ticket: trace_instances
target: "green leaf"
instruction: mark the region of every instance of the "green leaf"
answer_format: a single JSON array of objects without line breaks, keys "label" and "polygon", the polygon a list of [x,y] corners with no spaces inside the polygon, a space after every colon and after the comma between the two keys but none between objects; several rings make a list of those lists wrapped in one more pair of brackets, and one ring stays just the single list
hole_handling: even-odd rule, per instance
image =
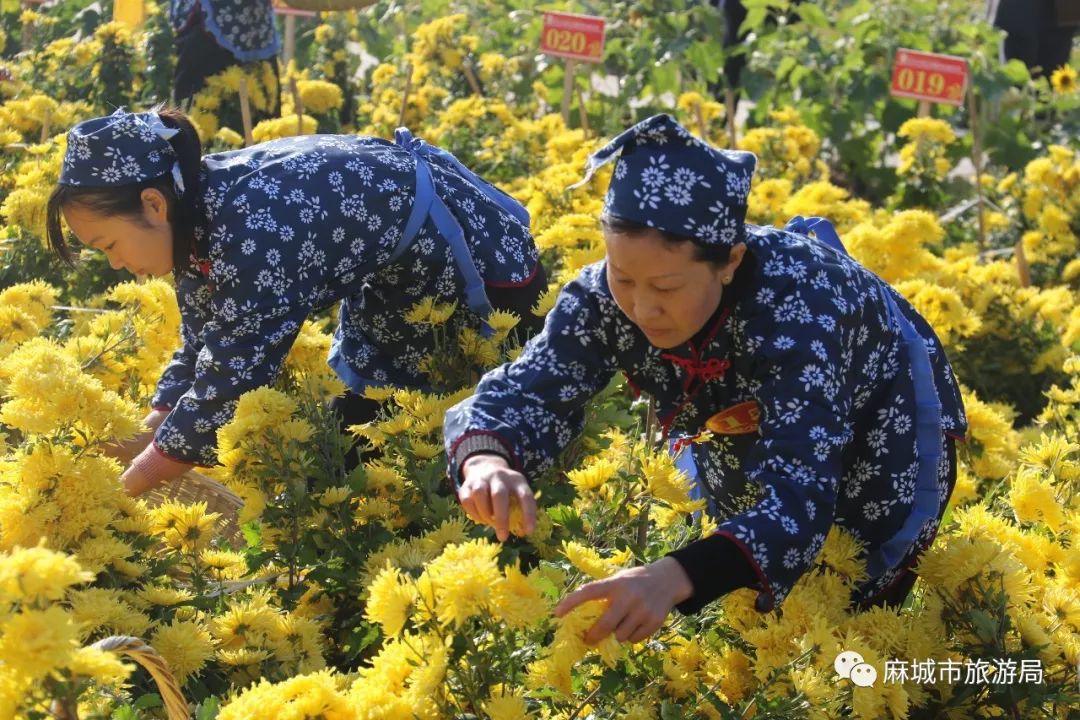
[{"label": "green leaf", "polygon": [[973,625],[978,633],[981,641],[992,644],[997,637],[999,630],[999,623],[986,612],[980,609],[971,609],[968,613]]},{"label": "green leaf", "polygon": [[661,706],[661,720],[682,720],[685,716],[681,707],[669,700],[664,700]]},{"label": "green leaf", "polygon": [[758,31],[762,26],[768,14],[767,8],[763,7],[753,7],[748,9],[747,16],[740,26],[738,31],[740,35],[750,32]]},{"label": "green leaf", "polygon": [[697,42],[687,49],[685,55],[692,65],[700,74],[703,79],[710,80],[716,77],[723,64],[723,52],[719,45],[713,40],[706,42]]},{"label": "green leaf", "polygon": [[210,697],[198,706],[195,712],[194,720],[215,720],[220,710],[220,701],[215,697]]},{"label": "green leaf", "polygon": [[775,76],[777,80],[783,80],[786,75],[796,66],[797,62],[796,58],[792,56],[787,56],[782,59],[775,72]]},{"label": "green leaf", "polygon": [[555,524],[565,527],[568,531],[574,534],[582,534],[584,527],[580,515],[571,507],[564,505],[551,507],[548,511],[549,516]]},{"label": "green leaf", "polygon": [[[530,576],[530,582],[534,583],[543,594],[550,599],[554,599],[559,598],[562,594],[562,590],[558,587],[547,577],[540,573],[535,573]],[[553,567],[558,567],[546,562],[541,564]]]},{"label": "green leaf", "polygon": [[804,22],[811,27],[825,28],[830,26],[830,22],[822,9],[816,4],[812,2],[807,2],[797,6],[796,10]]},{"label": "green leaf", "polygon": [[606,695],[613,694],[621,688],[625,681],[623,673],[619,668],[608,668],[602,675],[599,686],[601,694]]},{"label": "green leaf", "polygon": [[1011,59],[1000,68],[1002,73],[1011,83],[1018,84],[1026,84],[1031,81],[1031,76],[1027,67],[1022,61],[1015,59]]},{"label": "green leaf", "polygon": [[111,716],[111,720],[138,720],[138,715],[134,709],[129,705],[125,705],[114,710]]},{"label": "green leaf", "polygon": [[261,543],[261,533],[256,523],[247,523],[241,529],[242,534],[248,548],[257,548]]},{"label": "green leaf", "polygon": [[358,638],[357,647],[360,650],[371,646],[380,638],[380,632],[378,627],[374,625],[369,625],[364,633]]},{"label": "green leaf", "polygon": [[806,65],[800,65],[794,68],[789,78],[789,84],[793,87],[798,87],[803,78],[812,73],[812,69]]},{"label": "green leaf", "polygon": [[655,94],[660,95],[669,92],[678,95],[678,65],[675,63],[666,62],[653,67],[650,72],[650,81],[653,86]]},{"label": "green leaf", "polygon": [[138,698],[133,705],[134,708],[138,710],[143,710],[161,707],[163,706],[163,702],[160,696],[155,693],[149,693]]}]

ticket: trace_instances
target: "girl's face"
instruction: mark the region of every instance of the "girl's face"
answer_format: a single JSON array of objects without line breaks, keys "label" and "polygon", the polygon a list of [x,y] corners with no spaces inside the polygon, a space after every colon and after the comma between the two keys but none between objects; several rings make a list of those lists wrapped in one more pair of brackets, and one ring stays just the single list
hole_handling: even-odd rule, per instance
[{"label": "girl's face", "polygon": [[169,274],[173,268],[173,240],[166,199],[158,190],[147,189],[142,192],[143,217],[139,219],[122,216],[106,216],[79,205],[73,204],[63,208],[64,218],[71,230],[83,244],[105,253],[112,268],[123,269],[140,276],[160,277]]},{"label": "girl's face", "polygon": [[724,285],[730,282],[745,253],[745,243],[740,243],[732,249],[729,262],[721,267],[695,259],[695,247],[689,242],[667,243],[656,229],[634,234],[617,233],[604,229],[608,283],[616,303],[628,318],[642,330],[651,344],[660,348],[669,349],[686,343],[701,329],[718,308]]}]

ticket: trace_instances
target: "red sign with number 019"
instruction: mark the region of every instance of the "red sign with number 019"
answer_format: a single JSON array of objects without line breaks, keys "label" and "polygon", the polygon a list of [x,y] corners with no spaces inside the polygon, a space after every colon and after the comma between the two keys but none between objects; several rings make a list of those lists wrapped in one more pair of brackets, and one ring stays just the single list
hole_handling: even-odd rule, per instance
[{"label": "red sign with number 019", "polygon": [[893,96],[962,106],[968,77],[968,66],[965,59],[954,56],[922,52],[901,48],[897,50],[894,64],[890,91]]},{"label": "red sign with number 019", "polygon": [[606,20],[600,17],[556,12],[545,12],[543,29],[541,37],[541,51],[547,54],[577,60],[592,62],[602,62]]}]

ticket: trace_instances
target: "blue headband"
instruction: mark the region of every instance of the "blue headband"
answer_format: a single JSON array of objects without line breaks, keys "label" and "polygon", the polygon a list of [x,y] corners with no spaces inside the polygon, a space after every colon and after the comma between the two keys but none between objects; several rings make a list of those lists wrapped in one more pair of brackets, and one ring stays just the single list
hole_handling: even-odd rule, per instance
[{"label": "blue headband", "polygon": [[168,140],[180,131],[165,126],[155,108],[148,112],[132,113],[120,108],[111,115],[83,121],[72,128],[67,135],[67,148],[59,179],[60,184],[87,187],[115,187],[145,182],[171,172],[177,193],[183,194],[184,184],[175,152]]},{"label": "blue headband", "polygon": [[698,139],[669,115],[661,114],[649,118],[626,130],[589,158],[585,179],[571,187],[577,187],[588,181],[596,170],[613,159],[618,159],[605,199],[603,215],[619,217],[673,234],[692,238],[701,245],[734,245],[741,240],[751,180],[757,161],[753,153],[718,149]]}]

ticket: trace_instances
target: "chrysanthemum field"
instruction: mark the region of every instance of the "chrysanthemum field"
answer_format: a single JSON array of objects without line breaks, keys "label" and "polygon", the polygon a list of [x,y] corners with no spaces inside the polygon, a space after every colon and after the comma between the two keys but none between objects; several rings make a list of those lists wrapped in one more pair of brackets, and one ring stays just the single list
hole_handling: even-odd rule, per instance
[{"label": "chrysanthemum field", "polygon": [[[674,613],[661,631],[640,644],[586,645],[581,636],[603,609],[591,602],[559,620],[551,612],[559,597],[586,582],[660,557],[709,531],[714,522],[689,497],[690,483],[653,439],[648,406],[617,381],[590,404],[587,427],[547,478],[533,478],[542,512],[536,533],[504,543],[463,515],[447,481],[441,431],[444,410],[473,390],[478,366],[493,367],[521,350],[514,316],[493,317],[494,338],[456,329],[454,306],[420,302],[407,318],[444,327],[444,348],[426,363],[436,394],[390,389],[368,391],[384,405],[380,420],[340,435],[325,402],[344,388],[325,363],[334,315],[307,322],[276,385],[246,395],[218,437],[220,466],[205,471],[244,501],[237,518],[221,517],[204,505],[132,500],[120,488],[122,465],[102,453],[105,443],[137,433],[159,374],[179,343],[179,309],[169,280],[134,281],[88,249],[75,270],[63,267],[44,244],[45,201],[57,180],[68,126],[123,105],[142,108],[169,97],[172,42],[160,1],[139,29],[112,21],[111,1],[0,7],[1,59],[11,76],[0,87],[0,718],[165,718],[386,719],[965,718],[1078,718],[1080,714],[1080,103],[1074,63],[1034,79],[1023,64],[998,60],[999,37],[975,0],[828,0],[800,5],[779,23],[765,18],[765,2],[747,2],[756,32],[745,75],[747,112],[734,144],[759,155],[747,220],[781,225],[794,215],[829,217],[855,258],[897,287],[935,327],[963,384],[971,434],[959,448],[960,474],[942,530],[919,566],[920,579],[904,608],[848,613],[849,590],[865,571],[852,538],[830,534],[816,567],[775,612],[757,613],[751,590],[736,591],[692,618]],[[725,108],[708,90],[723,62],[718,12],[693,0],[532,3],[520,0],[381,0],[367,9],[300,20],[296,59],[281,68],[281,116],[254,125],[255,142],[299,132],[352,132],[389,137],[400,122],[498,184],[526,205],[552,286],[534,312],[544,314],[560,286],[605,253],[598,220],[610,168],[573,192],[589,153],[626,126],[655,112],[669,112],[718,147],[731,146]],[[890,63],[898,46],[968,57],[986,164],[974,177],[970,110],[936,105],[929,117],[888,94]],[[568,124],[562,117],[563,64],[538,50],[543,8],[604,15],[609,23],[605,61],[578,72]],[[237,94],[243,77],[252,107],[267,109],[278,89],[272,74],[262,68],[223,72],[198,96],[191,114],[209,151],[244,143]],[[167,690],[130,657],[94,645],[109,636],[137,637],[163,659],[176,687]],[[879,673],[871,688],[836,676],[834,658],[854,650]],[[346,473],[345,454],[353,444],[380,450],[380,457]],[[986,197],[981,234],[975,182]]]}]

